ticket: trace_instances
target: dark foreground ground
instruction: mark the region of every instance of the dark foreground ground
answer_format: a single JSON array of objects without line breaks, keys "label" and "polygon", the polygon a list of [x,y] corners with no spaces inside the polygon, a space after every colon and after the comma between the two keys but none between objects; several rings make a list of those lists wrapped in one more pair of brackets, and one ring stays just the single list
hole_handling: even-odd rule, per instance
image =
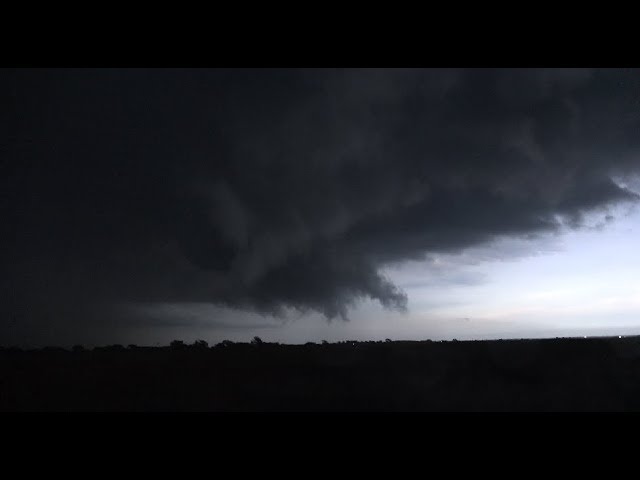
[{"label": "dark foreground ground", "polygon": [[222,344],[209,348],[203,345],[156,348],[114,347],[69,351],[58,349],[23,351],[12,349],[0,349],[0,411],[43,411],[415,411],[597,411],[640,410],[640,337],[611,338],[459,342],[348,342],[336,344],[310,344],[302,346],[270,344]]}]

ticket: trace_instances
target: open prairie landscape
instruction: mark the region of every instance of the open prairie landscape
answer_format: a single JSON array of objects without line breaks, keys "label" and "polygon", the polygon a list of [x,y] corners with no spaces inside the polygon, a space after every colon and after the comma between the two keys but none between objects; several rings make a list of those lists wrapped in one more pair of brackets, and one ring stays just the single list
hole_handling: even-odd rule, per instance
[{"label": "open prairie landscape", "polygon": [[4,411],[617,411],[640,410],[640,337],[609,338],[432,342],[428,341],[351,342],[290,345],[266,343],[256,339],[250,343],[223,342],[212,347],[201,341],[190,346],[178,341],[167,347],[110,346],[89,350],[79,347],[69,350],[55,348],[36,350],[0,349],[0,409]]}]

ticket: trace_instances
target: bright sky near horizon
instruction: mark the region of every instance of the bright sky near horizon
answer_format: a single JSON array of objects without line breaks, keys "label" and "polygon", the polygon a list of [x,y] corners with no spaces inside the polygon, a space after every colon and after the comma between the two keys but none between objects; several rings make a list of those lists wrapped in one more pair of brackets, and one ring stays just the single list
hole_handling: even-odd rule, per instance
[{"label": "bright sky near horizon", "polygon": [[0,69],[0,138],[2,208],[0,315],[0,346],[168,344],[171,340],[247,341],[254,337],[285,343],[349,340],[506,338],[640,334],[640,254],[637,249],[640,221],[640,71],[633,69],[273,69]]},{"label": "bright sky near horizon", "polygon": [[[585,228],[533,238],[505,238],[489,245],[467,249],[463,253],[435,255],[426,260],[407,263],[387,271],[387,275],[407,292],[410,309],[405,313],[384,310],[375,302],[365,301],[352,311],[347,322],[338,319],[328,322],[319,315],[290,312],[287,320],[224,309],[208,304],[168,305],[151,307],[146,311],[158,319],[166,318],[167,324],[155,322],[152,326],[129,327],[128,335],[152,338],[151,343],[165,344],[175,337],[190,341],[200,338],[216,343],[224,339],[247,341],[256,335],[267,341],[294,343],[349,340],[378,340],[389,338],[397,340],[510,338],[629,334],[640,334],[640,285],[637,281],[637,273],[640,269],[640,251],[637,247],[640,236],[640,209],[627,205],[615,209],[615,219],[604,220],[605,213],[593,215]],[[191,325],[187,329],[180,325],[181,320]]]}]

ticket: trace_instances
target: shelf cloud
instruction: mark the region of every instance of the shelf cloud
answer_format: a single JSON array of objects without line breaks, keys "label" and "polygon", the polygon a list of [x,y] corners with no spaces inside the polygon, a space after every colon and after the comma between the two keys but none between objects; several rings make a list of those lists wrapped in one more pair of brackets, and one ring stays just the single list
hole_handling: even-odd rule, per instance
[{"label": "shelf cloud", "polygon": [[0,72],[3,233],[2,237],[4,321],[24,324],[51,316],[74,322],[106,322],[105,305],[204,302],[277,315],[287,309],[319,312],[327,318],[348,318],[350,308],[363,299],[372,299],[389,309],[409,310],[411,299],[383,273],[386,267],[440,252],[457,252],[500,237],[552,232],[564,227],[581,228],[585,213],[639,198],[621,179],[639,172],[640,75],[626,70],[409,69],[113,70],[7,70]]}]

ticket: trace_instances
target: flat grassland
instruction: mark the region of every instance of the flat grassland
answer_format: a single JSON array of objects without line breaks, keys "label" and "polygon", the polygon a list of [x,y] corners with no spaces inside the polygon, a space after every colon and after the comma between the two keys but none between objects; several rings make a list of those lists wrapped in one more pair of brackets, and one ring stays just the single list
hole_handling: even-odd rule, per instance
[{"label": "flat grassland", "polygon": [[330,344],[284,345],[268,343],[223,343],[215,346],[178,344],[168,347],[103,347],[90,350],[47,348],[39,350],[0,349],[0,411],[469,411],[640,411],[640,337],[608,338],[431,342],[427,341],[345,342]]}]

